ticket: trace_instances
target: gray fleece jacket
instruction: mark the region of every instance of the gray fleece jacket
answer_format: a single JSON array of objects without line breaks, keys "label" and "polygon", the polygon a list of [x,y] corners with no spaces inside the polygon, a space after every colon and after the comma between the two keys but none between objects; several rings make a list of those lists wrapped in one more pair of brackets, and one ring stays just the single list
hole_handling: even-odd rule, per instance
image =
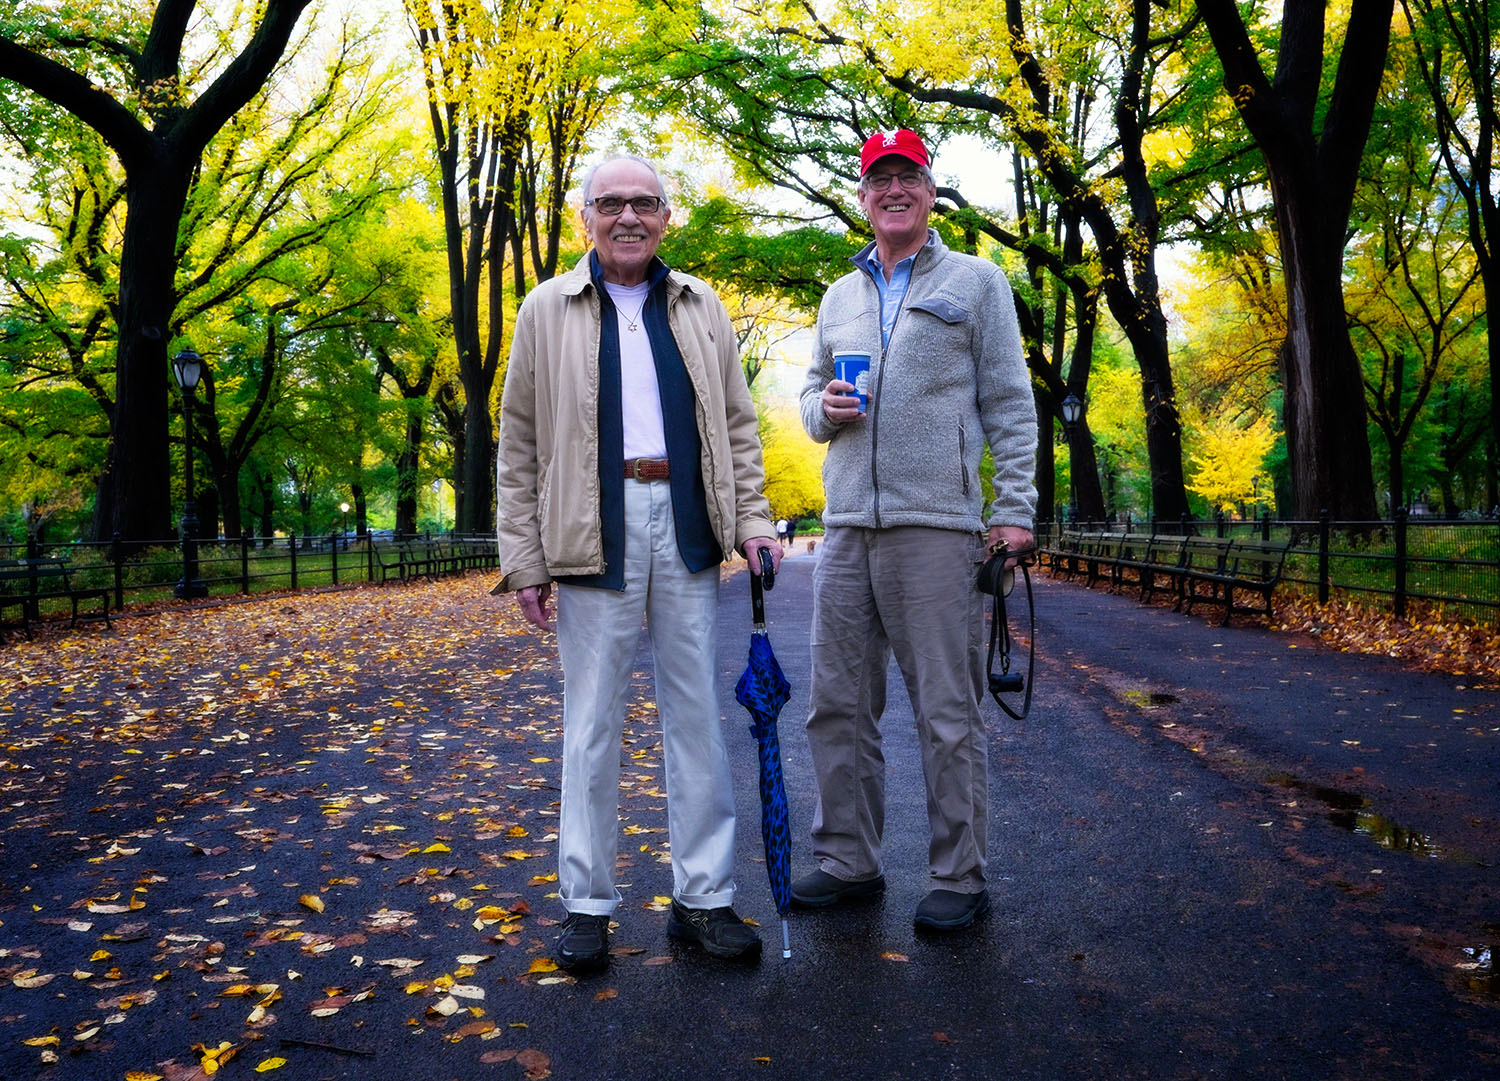
[{"label": "gray fleece jacket", "polygon": [[[1032,528],[1036,497],[1034,480],[1037,427],[1034,401],[1009,284],[999,265],[949,250],[933,231],[927,244],[915,258],[910,283],[886,348],[882,348],[879,292],[865,265],[869,245],[854,258],[857,269],[832,284],[820,305],[812,362],[799,400],[803,424],[814,441],[829,443],[823,474],[826,498],[825,525],[881,528],[914,525],[978,532],[987,525]],[[833,376],[833,353],[858,350],[872,355],[867,416],[843,425],[834,425],[823,412],[820,395]],[[986,515],[978,474],[984,442],[989,444],[995,464],[993,501]]]}]

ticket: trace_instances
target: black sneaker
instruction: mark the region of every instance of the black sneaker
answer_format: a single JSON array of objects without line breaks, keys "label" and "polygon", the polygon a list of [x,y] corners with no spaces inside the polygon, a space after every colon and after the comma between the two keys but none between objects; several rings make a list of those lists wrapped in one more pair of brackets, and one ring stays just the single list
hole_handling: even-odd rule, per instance
[{"label": "black sneaker", "polygon": [[700,945],[710,955],[721,958],[751,958],[759,955],[762,945],[759,935],[727,906],[711,909],[689,909],[674,900],[671,906],[667,929],[669,936]]},{"label": "black sneaker", "polygon": [[935,888],[919,903],[914,916],[914,925],[920,929],[946,931],[966,928],[990,910],[989,892],[965,893]]},{"label": "black sneaker", "polygon": [[791,885],[791,899],[794,905],[806,908],[821,908],[843,903],[872,899],[884,891],[886,883],[883,876],[854,881],[844,880],[819,869],[802,876]]},{"label": "black sneaker", "polygon": [[606,966],[608,958],[609,916],[573,912],[569,914],[556,941],[554,953],[561,968],[576,972],[595,970]]}]

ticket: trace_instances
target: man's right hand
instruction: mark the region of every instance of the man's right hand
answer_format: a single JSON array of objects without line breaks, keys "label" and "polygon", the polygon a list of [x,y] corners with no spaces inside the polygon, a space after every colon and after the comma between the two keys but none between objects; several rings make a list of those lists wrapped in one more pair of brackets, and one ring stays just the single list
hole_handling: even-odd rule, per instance
[{"label": "man's right hand", "polygon": [[525,587],[517,591],[517,602],[524,617],[531,623],[542,630],[551,631],[556,629],[546,608],[551,594],[551,583],[533,587]]},{"label": "man's right hand", "polygon": [[859,398],[853,393],[855,389],[854,385],[845,380],[833,379],[827,385],[821,395],[821,404],[826,417],[836,425],[846,424],[864,415],[859,406]]}]

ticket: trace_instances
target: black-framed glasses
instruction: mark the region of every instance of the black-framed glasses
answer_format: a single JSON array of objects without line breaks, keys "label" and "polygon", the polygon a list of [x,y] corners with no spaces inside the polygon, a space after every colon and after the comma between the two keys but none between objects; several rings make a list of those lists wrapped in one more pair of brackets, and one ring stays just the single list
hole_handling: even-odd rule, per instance
[{"label": "black-framed glasses", "polygon": [[622,214],[627,204],[640,216],[656,215],[665,205],[665,199],[655,196],[640,196],[627,199],[616,196],[604,196],[588,200],[584,205],[593,207],[599,213],[608,216],[614,216]]},{"label": "black-framed glasses", "polygon": [[925,184],[926,179],[924,175],[915,171],[906,171],[898,173],[870,173],[866,175],[863,182],[867,188],[873,191],[883,193],[891,188],[893,181],[899,181],[903,189],[913,189]]}]

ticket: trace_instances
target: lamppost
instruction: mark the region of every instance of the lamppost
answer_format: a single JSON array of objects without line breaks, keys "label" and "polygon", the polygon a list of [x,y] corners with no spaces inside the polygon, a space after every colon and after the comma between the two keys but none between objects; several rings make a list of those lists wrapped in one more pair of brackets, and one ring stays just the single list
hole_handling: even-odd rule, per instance
[{"label": "lamppost", "polygon": [[350,504],[346,501],[340,503],[341,519],[341,535],[343,539],[343,546],[347,551],[348,547],[347,520],[347,515],[350,509]]},{"label": "lamppost", "polygon": [[440,492],[441,494],[442,483],[441,479],[434,479],[431,483],[431,489],[435,497],[435,504],[439,535],[443,530],[443,510]]},{"label": "lamppost", "polygon": [[174,587],[174,596],[184,600],[207,596],[207,585],[198,575],[197,535],[200,525],[196,512],[193,467],[193,439],[192,416],[195,390],[203,373],[204,363],[200,355],[189,347],[180,351],[172,360],[172,368],[183,397],[184,441],[184,475],[185,491],[181,530],[183,574]]},{"label": "lamppost", "polygon": [[1062,419],[1070,450],[1069,476],[1070,498],[1070,515],[1076,524],[1077,517],[1075,465],[1071,448],[1083,414],[1083,402],[1070,391],[1059,405]]}]

